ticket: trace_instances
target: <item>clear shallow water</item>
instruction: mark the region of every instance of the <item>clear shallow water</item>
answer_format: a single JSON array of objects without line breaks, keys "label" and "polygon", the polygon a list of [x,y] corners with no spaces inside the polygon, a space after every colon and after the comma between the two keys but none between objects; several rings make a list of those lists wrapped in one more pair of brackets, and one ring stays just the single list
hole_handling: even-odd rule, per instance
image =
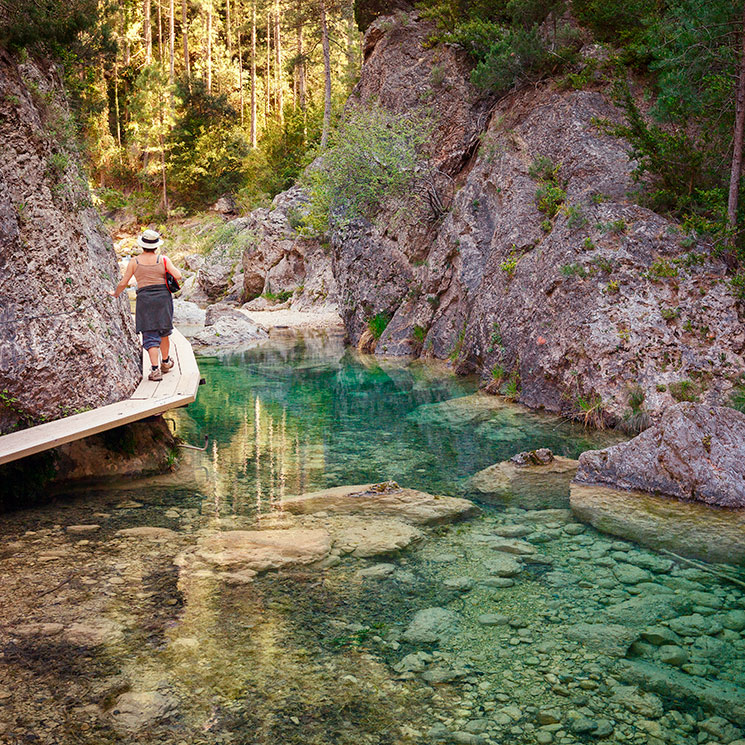
[{"label": "clear shallow water", "polygon": [[284,496],[338,485],[395,480],[405,486],[454,496],[467,490],[465,479],[481,469],[524,450],[547,446],[557,454],[575,458],[584,450],[602,446],[614,439],[610,434],[590,434],[580,426],[554,417],[537,415],[519,407],[487,408],[498,401],[487,396],[487,407],[456,408],[443,403],[475,394],[479,381],[454,377],[446,368],[420,362],[387,361],[359,355],[343,346],[341,338],[324,334],[297,340],[289,339],[243,353],[199,360],[201,370],[208,383],[200,388],[197,402],[178,417],[178,431],[187,441],[201,444],[204,434],[211,437],[209,469],[216,461],[222,490],[236,497],[239,511],[249,511]]},{"label": "clear shallow water", "polygon": [[[484,508],[482,516],[453,526],[438,527],[397,557],[365,560],[346,556],[328,570],[292,569],[266,575],[249,584],[231,584],[187,572],[180,558],[201,539],[222,530],[253,527],[258,516],[281,511],[281,497],[330,486],[388,479],[435,493],[461,494],[469,475],[522,449],[545,446],[570,457],[605,440],[559,420],[472,399],[476,384],[422,364],[386,363],[356,356],[323,335],[308,335],[303,342],[281,341],[238,355],[200,361],[206,379],[197,404],[177,413],[174,426],[194,444],[206,433],[213,439],[206,453],[187,451],[176,474],[85,491],[45,507],[3,516],[1,539],[0,743],[237,743],[249,745],[342,745],[453,742],[475,744],[604,742],[695,745],[734,742],[742,736],[745,681],[745,598],[740,588],[700,570],[580,525],[565,511]],[[412,642],[405,634],[417,611],[444,608],[452,619],[437,642]],[[535,551],[521,560],[494,548],[501,535],[513,536]],[[140,525],[174,531],[136,539],[120,537],[116,531]],[[361,569],[377,568],[378,579],[359,575]]]}]

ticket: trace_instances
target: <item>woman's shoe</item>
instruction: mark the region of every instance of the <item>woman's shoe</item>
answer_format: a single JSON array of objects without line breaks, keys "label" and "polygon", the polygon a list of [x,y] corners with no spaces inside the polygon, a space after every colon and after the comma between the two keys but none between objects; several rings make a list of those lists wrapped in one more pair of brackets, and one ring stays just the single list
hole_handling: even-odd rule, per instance
[{"label": "woman's shoe", "polygon": [[170,357],[161,362],[160,369],[162,373],[166,373],[170,371],[174,366],[174,361]]},{"label": "woman's shoe", "polygon": [[160,370],[156,368],[155,370],[151,370],[150,374],[148,376],[148,380],[153,381],[161,381],[163,378],[162,374]]}]

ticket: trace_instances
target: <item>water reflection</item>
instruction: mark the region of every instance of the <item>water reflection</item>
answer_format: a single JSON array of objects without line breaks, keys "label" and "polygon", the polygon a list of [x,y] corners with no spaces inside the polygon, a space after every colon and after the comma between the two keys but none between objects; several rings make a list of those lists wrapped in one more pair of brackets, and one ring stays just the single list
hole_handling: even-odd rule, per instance
[{"label": "water reflection", "polygon": [[179,435],[195,443],[208,433],[213,444],[209,455],[192,456],[194,467],[208,467],[216,517],[226,511],[242,515],[272,510],[286,496],[338,485],[393,479],[406,486],[444,494],[464,493],[466,477],[521,450],[544,446],[569,457],[608,441],[609,435],[591,434],[576,425],[551,416],[537,414],[476,393],[479,381],[455,377],[444,366],[412,361],[387,361],[359,355],[345,347],[341,336],[313,333],[236,354],[200,359],[200,368],[208,383],[200,389],[197,402],[176,415]]}]

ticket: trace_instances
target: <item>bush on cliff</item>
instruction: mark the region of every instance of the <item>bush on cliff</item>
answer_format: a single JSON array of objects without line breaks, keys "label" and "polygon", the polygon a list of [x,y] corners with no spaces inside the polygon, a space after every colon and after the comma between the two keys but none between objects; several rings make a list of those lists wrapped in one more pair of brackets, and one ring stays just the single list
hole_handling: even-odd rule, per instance
[{"label": "bush on cliff", "polygon": [[426,118],[419,113],[400,115],[391,113],[378,106],[367,110],[357,109],[343,122],[333,136],[332,145],[306,175],[311,197],[309,213],[304,220],[304,232],[314,235],[322,235],[335,228],[342,228],[351,221],[358,218],[371,219],[380,211],[384,204],[392,205],[395,214],[409,207],[416,193],[415,185],[424,159],[422,153],[430,128]]}]

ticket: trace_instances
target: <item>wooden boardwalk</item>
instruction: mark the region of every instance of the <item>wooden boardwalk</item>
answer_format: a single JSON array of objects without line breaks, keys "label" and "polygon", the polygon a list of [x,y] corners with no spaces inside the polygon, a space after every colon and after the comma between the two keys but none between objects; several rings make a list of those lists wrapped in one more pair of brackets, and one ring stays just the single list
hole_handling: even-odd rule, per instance
[{"label": "wooden boardwalk", "polygon": [[184,406],[195,401],[200,381],[200,373],[190,343],[175,328],[171,338],[171,355],[175,363],[174,368],[158,382],[147,381],[146,376],[150,368],[149,358],[144,353],[143,366],[146,375],[129,399],[9,434],[0,436],[0,465],[132,422],[176,408]]}]

